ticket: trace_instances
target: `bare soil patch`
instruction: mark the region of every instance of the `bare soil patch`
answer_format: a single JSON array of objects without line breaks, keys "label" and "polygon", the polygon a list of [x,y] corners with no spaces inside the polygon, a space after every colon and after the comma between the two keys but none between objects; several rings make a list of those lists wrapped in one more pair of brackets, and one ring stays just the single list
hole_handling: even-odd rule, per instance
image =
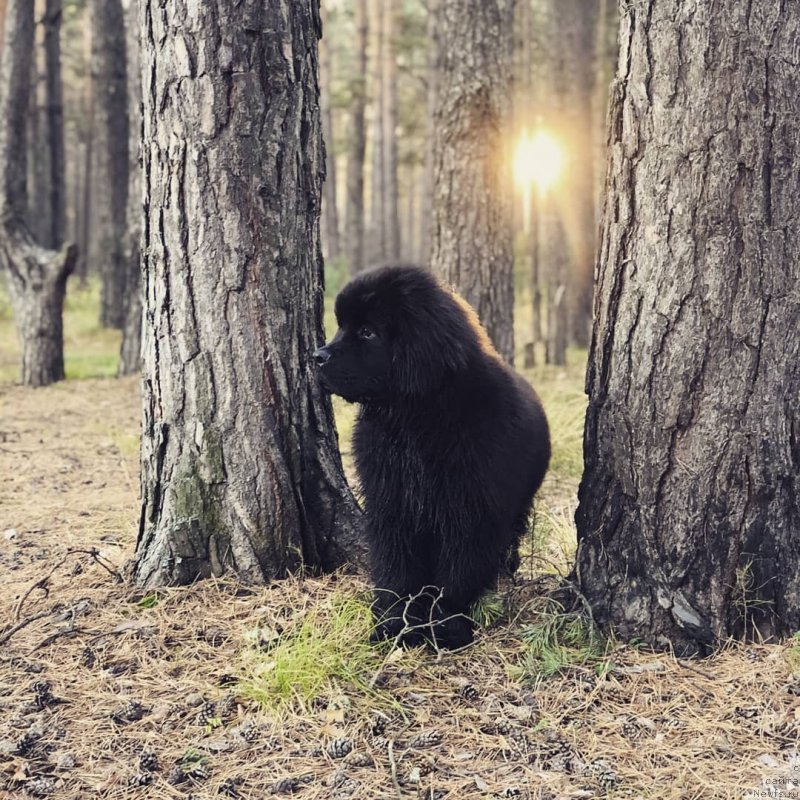
[{"label": "bare soil patch", "polygon": [[538,583],[523,579],[508,600],[515,620],[481,632],[474,648],[459,654],[398,653],[378,654],[369,689],[330,680],[314,697],[279,707],[258,703],[243,682],[255,658],[268,668],[275,637],[289,636],[313,613],[325,615],[333,597],[355,597],[367,587],[358,577],[295,578],[266,588],[211,581],[145,596],[126,581],[124,565],[133,553],[138,512],[138,380],[67,382],[44,390],[0,388],[0,798],[260,798],[294,794],[302,798],[494,798],[719,798],[800,796],[789,780],[800,775],[797,752],[800,711],[800,660],[793,646],[733,646],[702,662],[680,662],[668,656],[618,647],[600,668],[573,666],[534,686],[518,673],[525,649],[519,634]]}]

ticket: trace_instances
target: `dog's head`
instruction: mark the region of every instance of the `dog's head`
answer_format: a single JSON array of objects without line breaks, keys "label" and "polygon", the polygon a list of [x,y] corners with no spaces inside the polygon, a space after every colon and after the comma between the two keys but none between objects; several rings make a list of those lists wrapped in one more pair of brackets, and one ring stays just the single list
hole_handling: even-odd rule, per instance
[{"label": "dog's head", "polygon": [[438,390],[450,373],[466,369],[473,355],[488,344],[486,335],[469,306],[440,285],[430,273],[420,268],[407,266],[389,266],[363,273],[346,285],[336,299],[335,311],[339,329],[333,339],[314,353],[322,386],[352,402],[390,402],[399,396],[420,395]]}]

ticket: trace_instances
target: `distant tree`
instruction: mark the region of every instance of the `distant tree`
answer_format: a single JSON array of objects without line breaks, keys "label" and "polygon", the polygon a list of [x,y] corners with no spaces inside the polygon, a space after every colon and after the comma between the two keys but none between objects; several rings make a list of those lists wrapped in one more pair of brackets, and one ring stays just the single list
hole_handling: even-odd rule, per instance
[{"label": "distant tree", "polygon": [[440,0],[437,11],[441,50],[437,100],[434,121],[434,175],[432,265],[435,272],[458,289],[476,309],[495,346],[507,361],[514,362],[513,314],[513,240],[509,161],[510,105],[513,4],[510,0],[487,0],[478,4],[464,0]]},{"label": "distant tree", "polygon": [[596,232],[593,146],[594,142],[592,113],[596,78],[595,56],[598,0],[553,0],[552,17],[554,24],[554,44],[551,48],[553,90],[559,99],[559,133],[565,144],[568,162],[563,188],[562,216],[568,245],[565,308],[568,320],[570,340],[581,347],[588,346],[591,327],[592,301]]},{"label": "distant tree", "polygon": [[121,0],[90,0],[92,47],[92,83],[93,139],[92,202],[91,217],[94,227],[90,240],[90,262],[98,266],[102,280],[101,303],[101,323],[110,327],[122,328],[125,319],[127,269],[124,242],[126,232],[129,155],[127,84],[124,20]]},{"label": "distant tree", "polygon": [[36,245],[27,225],[27,163],[26,128],[31,90],[31,71],[34,48],[34,8],[30,0],[7,0],[2,63],[0,67],[0,266],[5,274],[19,339],[21,354],[21,380],[26,385],[41,386],[64,378],[63,343],[63,304],[67,278],[73,268],[76,252],[73,246],[66,247],[58,253]]},{"label": "distant tree", "polygon": [[66,179],[64,125],[64,111],[61,63],[61,42],[62,0],[46,0],[43,22],[44,29],[46,117],[49,170],[49,183],[48,211],[49,231],[41,243],[53,249],[62,246],[66,233]]},{"label": "distant tree", "polygon": [[124,245],[124,253],[127,270],[125,285],[125,314],[120,353],[119,374],[124,376],[140,371],[141,363],[142,296],[141,263],[141,224],[143,213],[141,183],[141,138],[142,116],[141,70],[139,32],[139,0],[129,0],[125,21],[126,29],[127,88],[129,123],[129,172],[127,205],[127,227]]},{"label": "distant tree", "polygon": [[143,358],[142,509],[135,578],[143,586],[190,582],[199,577],[234,572],[246,580],[260,582],[280,577],[301,566],[328,569],[359,552],[360,515],[343,475],[329,399],[321,392],[314,374],[312,353],[322,340],[323,279],[319,224],[323,160],[317,75],[320,26],[317,0],[271,0],[243,5],[235,0],[200,5],[188,16],[181,4],[142,0],[143,154],[145,320]]},{"label": "distant tree", "polygon": [[382,16],[382,82],[383,144],[384,148],[383,163],[384,175],[382,179],[385,247],[386,257],[390,260],[399,260],[401,251],[398,176],[398,144],[397,137],[398,115],[398,87],[396,46],[398,7],[397,0],[386,0]]},{"label": "distant tree", "polygon": [[330,37],[327,21],[327,4],[331,0],[322,0],[320,8],[323,34],[319,46],[320,74],[320,95],[322,128],[325,151],[325,164],[326,174],[323,189],[322,215],[324,226],[327,257],[331,259],[338,258],[341,252],[337,195],[336,162],[334,151],[334,138],[333,117],[331,103],[331,87],[332,67],[329,41]]},{"label": "distant tree", "polygon": [[757,631],[760,636],[787,635],[800,629],[800,202],[797,163],[799,151],[797,43],[800,38],[800,4],[733,1],[724,5],[661,0],[651,4],[626,4],[621,20],[619,70],[613,86],[609,125],[610,153],[595,305],[595,324],[587,380],[589,402],[584,439],[585,469],[579,492],[576,580],[597,621],[627,639],[634,637],[684,653],[703,651],[731,637]]},{"label": "distant tree", "polygon": [[429,46],[426,77],[427,113],[427,124],[421,207],[421,240],[420,245],[421,259],[424,264],[429,264],[431,255],[432,215],[434,172],[434,118],[438,92],[441,50],[437,23],[439,18],[438,7],[440,0],[428,0],[428,29]]},{"label": "distant tree", "polygon": [[387,257],[387,250],[384,203],[386,195],[384,186],[385,174],[384,157],[385,159],[383,99],[384,86],[383,75],[383,55],[384,39],[383,34],[384,0],[371,0],[369,7],[369,26],[371,33],[371,87],[370,108],[372,120],[371,129],[371,169],[369,239],[369,261],[373,264],[382,263]]},{"label": "distant tree", "polygon": [[367,0],[354,0],[354,20],[356,36],[354,48],[356,60],[355,71],[351,83],[351,101],[349,147],[347,171],[347,195],[345,225],[345,252],[351,274],[356,274],[365,268],[364,243],[364,164],[366,144],[365,112],[366,108],[367,46],[368,37]]}]

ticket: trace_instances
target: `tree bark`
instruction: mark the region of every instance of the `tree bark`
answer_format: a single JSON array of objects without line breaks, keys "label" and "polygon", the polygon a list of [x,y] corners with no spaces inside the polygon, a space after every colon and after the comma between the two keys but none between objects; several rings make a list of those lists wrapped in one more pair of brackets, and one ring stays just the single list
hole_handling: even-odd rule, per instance
[{"label": "tree bark", "polygon": [[185,582],[233,571],[246,581],[265,582],[301,567],[331,569],[360,551],[360,515],[342,473],[330,402],[316,383],[312,354],[322,339],[323,273],[319,229],[321,188],[324,169],[319,110],[317,46],[321,28],[316,0],[249,2],[214,0],[188,15],[180,4],[142,0],[144,230],[142,244],[145,291],[143,370],[142,508],[135,578],[143,587]]},{"label": "tree bark", "polygon": [[[79,201],[76,205],[76,239],[78,246],[78,260],[76,266],[76,272],[80,279],[82,286],[86,284],[89,268],[91,232],[93,145],[94,141],[93,86],[90,68],[83,79],[83,88],[81,94],[81,109],[83,125],[79,139],[79,149],[81,154],[80,173],[81,192]],[[84,64],[91,65],[91,31],[87,28],[84,33]]]},{"label": "tree bark", "polygon": [[384,148],[383,163],[384,175],[382,183],[384,195],[383,203],[385,242],[385,257],[393,262],[401,259],[398,177],[397,106],[398,101],[397,68],[395,47],[397,8],[396,0],[388,0],[383,11],[382,46],[382,83],[383,142]]},{"label": "tree bark", "polygon": [[91,236],[91,262],[99,267],[102,281],[101,300],[101,323],[109,327],[122,328],[125,316],[127,268],[124,243],[126,223],[129,159],[129,134],[124,20],[121,0],[90,0],[92,41],[93,120],[93,142],[92,209],[95,228]]},{"label": "tree bark", "polygon": [[[34,49],[31,61],[31,91],[28,103],[29,120],[28,135],[28,227],[35,241],[46,245],[50,232],[50,156],[47,127],[46,66],[44,38],[45,26],[37,24],[34,31]],[[43,18],[45,9],[45,0],[31,0],[34,5],[35,20]]]},{"label": "tree bark", "polygon": [[64,377],[62,316],[66,282],[75,262],[75,248],[71,246],[57,252],[38,247],[27,226],[27,168],[26,127],[31,89],[30,79],[34,46],[34,8],[30,0],[8,0],[6,14],[2,64],[0,68],[0,265],[6,277],[20,345],[22,383],[32,386],[43,386]]},{"label": "tree bark", "polygon": [[800,37],[800,5],[792,3],[758,4],[734,0],[724,6],[676,0],[651,0],[626,6],[621,22],[619,71],[613,88],[609,127],[610,163],[606,187],[593,339],[587,381],[589,400],[584,442],[586,468],[579,494],[576,578],[600,625],[613,627],[622,638],[639,637],[660,646],[673,645],[678,653],[704,651],[727,638],[757,631],[761,636],[787,635],[800,629],[800,412],[800,212],[797,42]]},{"label": "tree bark", "polygon": [[141,174],[141,130],[142,124],[141,105],[142,101],[140,47],[139,0],[129,0],[126,18],[127,89],[129,124],[129,165],[127,223],[125,242],[125,260],[127,265],[125,322],[123,326],[118,373],[122,376],[139,372],[141,365],[142,296],[141,263],[141,222],[144,212],[142,201]]},{"label": "tree bark", "polygon": [[383,263],[387,256],[384,205],[385,196],[384,183],[385,170],[384,165],[384,131],[382,66],[383,62],[383,16],[385,12],[382,0],[371,0],[370,9],[370,25],[372,32],[372,58],[373,66],[369,73],[373,76],[372,83],[371,112],[372,116],[372,147],[370,217],[370,246],[369,261],[374,265]]},{"label": "tree bark", "polygon": [[43,20],[44,32],[47,137],[49,162],[49,211],[48,215],[49,227],[48,235],[41,243],[51,248],[59,248],[65,239],[66,231],[66,178],[64,130],[64,115],[61,64],[61,48],[60,43],[62,12],[62,0],[47,0]]},{"label": "tree bark", "polygon": [[364,245],[364,163],[366,144],[366,128],[365,121],[368,29],[366,0],[354,0],[354,7],[356,35],[355,49],[356,55],[356,75],[352,83],[350,147],[348,156],[347,177],[347,197],[345,227],[345,250],[350,272],[353,276],[365,268]]},{"label": "tree bark", "polygon": [[331,104],[331,81],[332,71],[331,56],[328,41],[328,32],[326,4],[330,0],[322,0],[321,5],[322,28],[323,34],[319,46],[320,74],[320,94],[321,114],[326,170],[323,191],[323,201],[322,212],[325,233],[327,259],[337,259],[341,253],[337,197],[336,164],[334,150],[333,118]]},{"label": "tree bark", "polygon": [[514,351],[513,320],[513,238],[509,156],[510,100],[513,3],[508,0],[487,0],[479,5],[464,0],[440,0],[438,12],[442,62],[435,115],[432,265],[435,272],[454,287],[474,306],[496,348],[509,363],[513,363]]}]

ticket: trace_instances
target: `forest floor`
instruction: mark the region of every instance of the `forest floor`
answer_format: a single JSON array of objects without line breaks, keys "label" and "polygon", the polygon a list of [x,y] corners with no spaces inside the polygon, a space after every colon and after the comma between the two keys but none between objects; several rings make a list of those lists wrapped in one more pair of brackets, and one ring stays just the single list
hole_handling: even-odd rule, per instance
[{"label": "forest floor", "polygon": [[[298,577],[262,588],[215,581],[143,594],[125,579],[135,543],[138,511],[138,379],[72,379],[42,390],[0,385],[0,798],[259,798],[294,794],[301,798],[652,798],[682,800],[695,798],[800,797],[800,756],[800,644],[729,646],[711,658],[690,662],[603,640],[583,622],[542,601],[542,587],[567,567],[574,544],[572,521],[580,465],[581,373],[579,365],[563,371],[538,370],[535,377],[554,425],[554,464],[538,505],[527,557],[518,581],[480,606],[483,626],[473,647],[457,655],[372,648],[365,643],[369,624],[365,580],[358,576]],[[106,375],[114,352],[99,346],[90,370]],[[346,461],[352,410],[336,409]],[[0,367],[5,353],[0,319]]]}]

